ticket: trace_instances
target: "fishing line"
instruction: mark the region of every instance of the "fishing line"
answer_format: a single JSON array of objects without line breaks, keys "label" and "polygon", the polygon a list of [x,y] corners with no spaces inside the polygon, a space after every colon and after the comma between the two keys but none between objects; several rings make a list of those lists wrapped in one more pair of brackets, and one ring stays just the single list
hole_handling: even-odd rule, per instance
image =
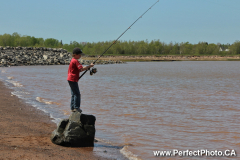
[{"label": "fishing line", "polygon": [[[123,36],[135,23],[141,18],[144,16],[142,15],[144,15],[154,6],[159,2],[159,0],[153,4],[150,8],[147,9],[149,10],[147,10],[135,21],[122,33],[119,37],[115,40],[114,41],[100,56],[92,63],[95,64],[100,57],[104,54],[117,42],[119,38]],[[80,80],[82,76],[89,70],[91,69],[86,70],[79,78]]]}]

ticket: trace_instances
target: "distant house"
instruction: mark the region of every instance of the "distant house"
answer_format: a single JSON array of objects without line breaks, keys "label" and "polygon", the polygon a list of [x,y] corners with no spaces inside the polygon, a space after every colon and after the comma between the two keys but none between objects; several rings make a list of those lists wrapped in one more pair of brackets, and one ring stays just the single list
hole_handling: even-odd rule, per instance
[{"label": "distant house", "polygon": [[222,51],[224,51],[228,52],[230,50],[228,48],[220,47],[219,49],[220,53]]}]

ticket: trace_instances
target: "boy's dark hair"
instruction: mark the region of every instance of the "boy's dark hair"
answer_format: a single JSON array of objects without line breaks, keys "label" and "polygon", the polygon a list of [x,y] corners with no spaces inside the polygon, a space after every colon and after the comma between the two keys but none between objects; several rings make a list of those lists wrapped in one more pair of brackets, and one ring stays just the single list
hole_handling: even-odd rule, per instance
[{"label": "boy's dark hair", "polygon": [[77,47],[73,49],[73,54],[79,55],[78,54],[84,55],[81,49]]}]

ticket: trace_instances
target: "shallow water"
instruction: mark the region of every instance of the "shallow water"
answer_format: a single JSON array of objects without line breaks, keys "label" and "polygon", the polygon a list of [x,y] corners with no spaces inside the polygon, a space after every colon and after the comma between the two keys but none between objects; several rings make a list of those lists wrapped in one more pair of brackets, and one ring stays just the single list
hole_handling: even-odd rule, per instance
[{"label": "shallow water", "polygon": [[[106,142],[114,146],[124,147],[121,151],[130,158],[149,159],[159,159],[159,157],[154,157],[153,151],[162,150],[171,150],[175,149],[182,150],[195,150],[202,149],[217,150],[234,149],[239,152],[240,146],[240,139],[238,125],[240,121],[240,62],[229,62],[225,61],[211,62],[186,62],[134,62],[126,64],[110,65],[97,65],[98,73],[91,77],[88,72],[79,82],[82,98],[82,102],[81,107],[84,113],[95,115],[97,119],[96,124],[97,131],[96,136],[99,140]],[[60,118],[67,118],[70,113],[70,89],[67,82],[67,74],[68,66],[23,66],[19,67],[0,68],[0,77],[7,82],[14,85],[14,94],[19,96],[36,107],[50,114],[55,118],[55,122],[59,122]],[[167,157],[166,159],[176,159],[176,157]],[[199,157],[198,159],[208,159],[205,157]]]}]

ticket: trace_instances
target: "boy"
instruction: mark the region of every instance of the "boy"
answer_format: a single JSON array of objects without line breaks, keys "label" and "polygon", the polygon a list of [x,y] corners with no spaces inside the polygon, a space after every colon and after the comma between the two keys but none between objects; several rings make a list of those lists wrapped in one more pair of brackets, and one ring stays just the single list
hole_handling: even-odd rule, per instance
[{"label": "boy", "polygon": [[77,48],[74,48],[73,51],[72,59],[69,65],[68,73],[68,77],[67,80],[71,89],[71,95],[72,95],[71,99],[71,103],[70,105],[72,112],[76,112],[77,111],[81,113],[83,111],[80,109],[81,97],[81,96],[78,84],[79,77],[79,73],[83,71],[87,70],[94,66],[94,65],[92,62],[91,65],[83,67],[78,61],[78,59],[80,59],[83,54],[81,49]]}]

